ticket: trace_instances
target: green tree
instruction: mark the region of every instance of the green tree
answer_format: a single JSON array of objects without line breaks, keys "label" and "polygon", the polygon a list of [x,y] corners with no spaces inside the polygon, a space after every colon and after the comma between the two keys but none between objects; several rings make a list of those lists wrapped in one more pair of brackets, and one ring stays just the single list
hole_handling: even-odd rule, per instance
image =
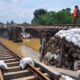
[{"label": "green tree", "polygon": [[40,16],[40,23],[44,25],[51,25],[56,24],[56,13],[52,11],[48,12],[47,14],[43,15]]},{"label": "green tree", "polygon": [[34,15],[34,17],[38,19],[39,17],[40,16],[47,13],[47,11],[43,9],[37,9],[39,10],[35,10]]},{"label": "green tree", "polygon": [[56,16],[57,20],[57,24],[71,24],[72,22],[72,18],[71,13],[67,12],[62,10],[62,11],[57,12]]},{"label": "green tree", "polygon": [[29,24],[27,22],[23,22],[22,25],[23,26],[27,26]]},{"label": "green tree", "polygon": [[48,12],[46,10],[42,9],[35,10],[34,14],[34,18],[32,20],[32,24],[43,25],[48,25],[61,24],[71,24],[72,22],[73,17],[72,19],[71,9],[69,8],[65,8],[67,9],[63,9],[60,11],[56,12],[52,11]]},{"label": "green tree", "polygon": [[44,9],[37,9],[39,10],[35,10],[34,14],[34,18],[32,20],[32,24],[40,24],[40,16],[46,14],[48,12]]},{"label": "green tree", "polygon": [[13,20],[12,19],[11,24],[15,24]]}]

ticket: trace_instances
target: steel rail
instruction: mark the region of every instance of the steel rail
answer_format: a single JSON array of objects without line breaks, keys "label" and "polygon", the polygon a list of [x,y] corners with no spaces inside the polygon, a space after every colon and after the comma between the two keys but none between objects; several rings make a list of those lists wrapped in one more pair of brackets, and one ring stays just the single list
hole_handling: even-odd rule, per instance
[{"label": "steel rail", "polygon": [[28,66],[31,71],[35,74],[42,80],[50,80],[50,79],[37,69],[33,66],[29,64]]},{"label": "steel rail", "polygon": [[3,75],[1,69],[0,72],[0,80],[4,80]]}]

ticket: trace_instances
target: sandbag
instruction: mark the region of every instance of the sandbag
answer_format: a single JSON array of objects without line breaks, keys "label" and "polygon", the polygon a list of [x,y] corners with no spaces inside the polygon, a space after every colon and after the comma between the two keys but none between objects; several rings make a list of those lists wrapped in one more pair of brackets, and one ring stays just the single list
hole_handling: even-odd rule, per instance
[{"label": "sandbag", "polygon": [[23,58],[20,62],[20,64],[19,64],[22,69],[23,69],[27,66],[29,65],[27,64],[30,64],[34,66],[34,62],[31,57],[25,57],[27,58]]},{"label": "sandbag", "polygon": [[72,42],[75,46],[79,46],[80,48],[80,28],[72,28],[74,29],[66,30],[61,30],[55,34],[56,37],[65,38],[65,40],[69,41],[67,42]]},{"label": "sandbag", "polygon": [[6,70],[8,69],[8,67],[4,61],[2,60],[0,60],[0,68]]}]

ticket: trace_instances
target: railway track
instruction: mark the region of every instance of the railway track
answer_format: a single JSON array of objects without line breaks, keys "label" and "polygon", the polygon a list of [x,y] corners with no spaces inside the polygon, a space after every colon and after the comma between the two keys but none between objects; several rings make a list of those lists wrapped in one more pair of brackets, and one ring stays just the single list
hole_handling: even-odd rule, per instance
[{"label": "railway track", "polygon": [[[51,79],[50,75],[41,68],[40,67],[36,65],[34,66],[28,65],[28,68],[27,68],[23,70],[20,68],[19,63],[21,58],[14,53],[12,52],[7,48],[1,44],[0,45],[0,60],[4,60],[5,62],[8,66],[8,70],[6,71],[0,70],[0,80],[54,80],[52,79]],[[57,76],[53,79],[58,80],[59,80],[60,76],[61,75],[55,75]]]},{"label": "railway track", "polygon": [[60,29],[58,30],[65,29],[77,28],[75,27],[80,28],[80,24],[74,24],[76,25],[72,24],[56,24],[52,26],[37,26],[33,27],[35,26],[29,26],[25,28],[27,29],[31,29],[40,30],[38,31],[42,30],[46,30],[47,28],[47,30],[52,29]]}]

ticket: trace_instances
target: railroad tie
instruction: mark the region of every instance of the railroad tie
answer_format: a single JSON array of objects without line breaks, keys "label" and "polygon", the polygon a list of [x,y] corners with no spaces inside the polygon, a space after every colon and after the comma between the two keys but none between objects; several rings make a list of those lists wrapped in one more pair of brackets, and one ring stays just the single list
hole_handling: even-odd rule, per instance
[{"label": "railroad tie", "polygon": [[[14,80],[37,80],[37,76],[36,75],[32,75],[32,76],[20,78],[16,79],[11,79]],[[49,76],[47,75],[49,74],[45,73],[42,75]]]}]

